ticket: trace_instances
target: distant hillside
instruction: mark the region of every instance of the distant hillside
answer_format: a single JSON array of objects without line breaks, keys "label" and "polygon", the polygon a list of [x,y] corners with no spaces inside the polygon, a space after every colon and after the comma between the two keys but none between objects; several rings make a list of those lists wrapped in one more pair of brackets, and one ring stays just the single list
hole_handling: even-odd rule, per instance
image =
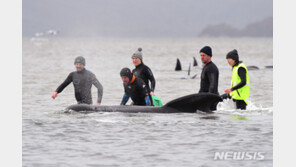
[{"label": "distant hillside", "polygon": [[208,0],[120,0],[26,0],[22,0],[22,31],[23,37],[31,37],[36,35],[45,34],[50,30],[58,30],[58,37],[111,37],[115,38],[119,37],[162,37],[187,37],[191,38],[197,36],[206,25],[214,25],[223,22],[237,28],[243,28],[248,24],[273,15],[273,0]]},{"label": "distant hillside", "polygon": [[260,21],[249,24],[242,29],[237,29],[227,24],[221,23],[223,24],[214,25],[210,25],[203,29],[199,35],[201,37],[273,37],[273,19],[274,18],[270,17]]}]

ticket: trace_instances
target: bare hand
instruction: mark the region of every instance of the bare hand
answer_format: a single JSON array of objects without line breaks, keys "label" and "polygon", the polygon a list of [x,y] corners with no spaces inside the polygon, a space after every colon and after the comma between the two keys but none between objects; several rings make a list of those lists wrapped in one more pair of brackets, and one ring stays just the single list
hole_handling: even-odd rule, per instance
[{"label": "bare hand", "polygon": [[151,90],[150,95],[154,95],[155,97],[155,95]]},{"label": "bare hand", "polygon": [[54,99],[56,98],[58,93],[56,92],[54,92],[51,97]]},{"label": "bare hand", "polygon": [[228,94],[233,91],[229,88],[228,88],[223,91]]},{"label": "bare hand", "polygon": [[101,105],[100,104],[100,103],[96,103],[95,106]]}]

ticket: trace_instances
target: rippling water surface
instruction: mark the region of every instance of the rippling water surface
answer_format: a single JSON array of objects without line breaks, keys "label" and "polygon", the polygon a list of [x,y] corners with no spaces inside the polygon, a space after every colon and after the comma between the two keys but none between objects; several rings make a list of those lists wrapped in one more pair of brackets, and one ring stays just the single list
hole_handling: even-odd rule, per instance
[{"label": "rippling water surface", "polygon": [[[23,39],[23,121],[22,126],[23,134],[23,166],[29,167],[36,166],[129,166],[266,166],[272,166],[273,160],[273,125],[272,121],[273,109],[273,70],[264,67],[273,63],[272,38],[240,38],[168,39],[70,39],[52,38],[50,39]],[[218,67],[220,72],[219,85],[219,91],[221,95],[224,89],[229,87],[231,78],[231,70],[225,58],[226,53],[233,49],[237,49],[241,59],[245,64],[258,66],[260,70],[249,70],[251,85],[250,104],[247,111],[235,110],[231,101],[226,101],[219,103],[217,111],[213,114],[196,113],[192,114],[152,114],[138,113],[134,114],[124,113],[100,113],[82,114],[73,112],[65,114],[62,110],[75,102],[72,83],[53,101],[50,96],[58,86],[62,83],[69,73],[75,70],[73,63],[75,57],[81,55],[86,58],[86,68],[95,74],[104,87],[103,105],[112,105],[120,103],[123,93],[122,81],[119,75],[121,68],[126,67],[133,68],[131,57],[138,47],[143,47],[143,60],[152,70],[156,79],[156,89],[155,94],[165,103],[178,97],[198,92],[200,82],[201,62],[197,52],[205,45],[211,46],[213,50],[213,61]],[[215,152],[261,152],[264,156],[264,160],[214,160]],[[197,58],[199,67],[191,71],[191,75],[198,74],[196,79],[179,79],[186,76],[189,63],[193,64],[193,57]],[[183,71],[179,72],[174,71],[177,57],[181,60]],[[239,115],[249,120],[236,120],[232,118]],[[94,86],[92,90],[94,100],[97,92]]]}]

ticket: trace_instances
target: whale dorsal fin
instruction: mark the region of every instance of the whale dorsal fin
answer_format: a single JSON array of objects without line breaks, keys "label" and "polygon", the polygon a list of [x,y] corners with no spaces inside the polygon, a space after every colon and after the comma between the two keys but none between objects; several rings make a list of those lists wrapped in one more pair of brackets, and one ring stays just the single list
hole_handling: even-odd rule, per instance
[{"label": "whale dorsal fin", "polygon": [[193,66],[198,66],[198,65],[197,61],[195,57],[193,57],[194,61],[193,59]]},{"label": "whale dorsal fin", "polygon": [[177,63],[176,64],[175,71],[181,71],[182,69],[180,60],[177,58]]},{"label": "whale dorsal fin", "polygon": [[191,63],[189,63],[188,76],[189,77],[190,77],[191,65]]}]

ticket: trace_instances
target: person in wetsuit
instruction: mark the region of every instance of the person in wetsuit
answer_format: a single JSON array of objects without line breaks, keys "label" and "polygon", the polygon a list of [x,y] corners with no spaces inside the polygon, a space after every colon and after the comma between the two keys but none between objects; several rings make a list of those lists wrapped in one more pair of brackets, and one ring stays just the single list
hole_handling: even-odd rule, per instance
[{"label": "person in wetsuit", "polygon": [[219,71],[217,67],[212,61],[211,59],[212,55],[212,51],[210,47],[208,46],[204,46],[200,51],[201,60],[204,66],[203,67],[201,74],[200,88],[199,92],[208,92],[213,93],[219,95],[218,90]]},{"label": "person in wetsuit", "polygon": [[250,84],[249,78],[248,71],[246,67],[242,61],[239,61],[239,57],[238,53],[236,49],[235,49],[231,51],[225,56],[228,62],[228,63],[232,68],[232,75],[231,88],[227,88],[224,92],[227,93],[220,96],[224,99],[228,98],[232,98],[233,100],[236,104],[236,108],[239,109],[245,110],[248,103],[249,93],[250,93],[250,89],[249,82]]},{"label": "person in wetsuit", "polygon": [[[212,59],[212,51],[211,47],[207,46],[204,46],[200,51],[201,60],[203,64],[203,68],[201,74],[200,88],[199,93],[204,92],[213,93],[219,95],[218,90],[219,71],[216,65],[212,62],[211,57]],[[216,105],[217,107],[218,101],[215,105],[214,103],[210,108],[212,111],[216,110]]]},{"label": "person in wetsuit", "polygon": [[[138,49],[132,56],[133,64],[135,65],[135,69],[132,70],[132,72],[137,78],[141,78],[143,80],[147,87],[148,94],[147,103],[151,103],[149,104],[153,106],[153,101],[151,95],[154,95],[155,85],[156,84],[154,76],[150,68],[143,63],[143,59],[142,48],[138,48]],[[149,86],[149,80],[151,84],[151,86]]]},{"label": "person in wetsuit", "polygon": [[98,96],[96,105],[100,105],[102,98],[103,92],[103,88],[101,84],[93,73],[85,69],[85,60],[82,56],[78,56],[80,57],[75,58],[74,64],[76,68],[76,71],[70,73],[66,79],[56,90],[52,95],[53,100],[57,97],[58,93],[62,92],[64,88],[68,86],[71,82],[73,82],[75,94],[75,96],[77,103],[92,104],[92,99],[91,88],[93,84],[97,89],[98,91]]},{"label": "person in wetsuit", "polygon": [[131,96],[132,102],[133,100],[133,105],[140,105],[144,106],[146,105],[150,105],[149,103],[147,104],[146,101],[148,92],[147,91],[147,87],[143,80],[142,79],[137,77],[133,74],[129,68],[123,68],[120,73],[120,75],[122,79],[125,93],[123,97],[120,105],[125,105]]}]

